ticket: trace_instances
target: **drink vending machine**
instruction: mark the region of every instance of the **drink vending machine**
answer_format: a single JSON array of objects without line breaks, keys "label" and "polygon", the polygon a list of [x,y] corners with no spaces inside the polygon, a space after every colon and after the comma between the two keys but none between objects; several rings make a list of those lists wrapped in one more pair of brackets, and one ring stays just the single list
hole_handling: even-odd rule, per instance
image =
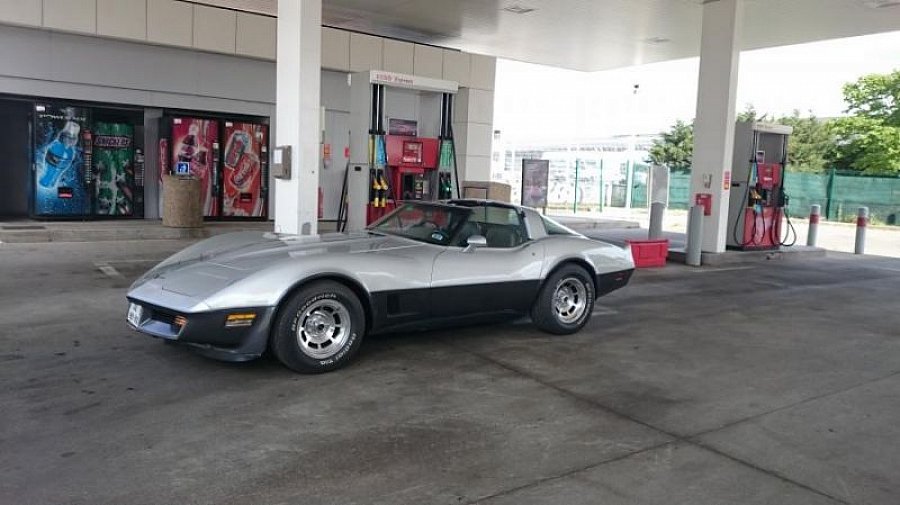
[{"label": "drink vending machine", "polygon": [[65,104],[40,103],[35,105],[33,121],[33,144],[34,182],[33,213],[38,217],[139,217],[143,215],[143,154],[135,126],[121,111],[69,106]]},{"label": "drink vending machine", "polygon": [[787,210],[789,198],[784,185],[789,139],[793,131],[792,126],[755,122],[738,122],[735,129],[735,138],[733,170],[730,192],[727,245],[732,249],[747,250],[758,250],[777,249],[782,246],[792,246],[796,241],[796,235]]},{"label": "drink vending machine", "polygon": [[181,116],[162,118],[159,153],[160,165],[160,182],[162,186],[162,175],[186,172],[200,179],[202,205],[205,218],[265,218],[267,214],[268,180],[268,125],[261,123]]}]

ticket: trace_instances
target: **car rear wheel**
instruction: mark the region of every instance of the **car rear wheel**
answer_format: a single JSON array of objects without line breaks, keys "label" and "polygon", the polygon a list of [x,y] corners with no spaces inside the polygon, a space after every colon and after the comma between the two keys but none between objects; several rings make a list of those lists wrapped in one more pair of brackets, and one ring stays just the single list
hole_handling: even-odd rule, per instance
[{"label": "car rear wheel", "polygon": [[593,280],[585,269],[573,264],[563,266],[554,272],[544,283],[531,312],[532,319],[536,326],[544,331],[555,334],[570,334],[579,331],[589,320],[593,311],[595,296]]},{"label": "car rear wheel", "polygon": [[365,332],[365,316],[363,306],[354,292],[342,284],[331,281],[318,281],[302,288],[291,296],[281,308],[275,324],[271,348],[275,356],[287,367],[300,373],[319,373],[337,369],[350,361],[358,349]]}]

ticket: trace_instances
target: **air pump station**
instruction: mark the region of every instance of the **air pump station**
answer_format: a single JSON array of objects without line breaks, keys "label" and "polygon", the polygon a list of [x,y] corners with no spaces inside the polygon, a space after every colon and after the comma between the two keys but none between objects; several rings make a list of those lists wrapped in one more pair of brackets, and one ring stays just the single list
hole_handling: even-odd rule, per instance
[{"label": "air pump station", "polygon": [[350,145],[351,156],[346,188],[347,213],[345,218],[347,230],[359,230],[395,208],[399,201],[420,200],[432,201],[459,197],[459,187],[452,127],[453,99],[458,90],[458,83],[442,80],[383,71],[354,72],[351,76]]}]

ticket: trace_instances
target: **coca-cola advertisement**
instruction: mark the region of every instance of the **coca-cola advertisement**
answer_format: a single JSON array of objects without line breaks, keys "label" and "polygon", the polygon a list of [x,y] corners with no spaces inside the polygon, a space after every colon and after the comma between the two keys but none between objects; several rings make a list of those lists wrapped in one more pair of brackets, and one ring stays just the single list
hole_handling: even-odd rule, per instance
[{"label": "coca-cola advertisement", "polygon": [[266,217],[266,205],[264,191],[266,184],[266,168],[268,157],[268,126],[260,124],[226,121],[224,130],[223,179],[222,177],[223,193],[222,215],[228,217]]},{"label": "coca-cola advertisement", "polygon": [[219,123],[215,120],[181,117],[171,118],[171,153],[169,169],[169,173],[176,173],[177,163],[186,162],[190,165],[190,173],[200,179],[202,195],[202,205],[205,217],[214,217],[219,215],[217,179],[217,169],[219,150]]}]

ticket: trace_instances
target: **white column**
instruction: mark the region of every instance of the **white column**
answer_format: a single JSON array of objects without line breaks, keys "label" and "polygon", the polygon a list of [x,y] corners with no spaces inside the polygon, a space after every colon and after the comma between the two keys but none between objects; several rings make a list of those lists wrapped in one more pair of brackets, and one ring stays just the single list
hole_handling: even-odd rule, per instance
[{"label": "white column", "polygon": [[275,179],[275,231],[279,233],[313,235],[317,233],[317,220],[320,155],[320,125],[321,30],[322,0],[279,0],[278,5],[277,45],[276,146],[292,146],[292,177],[287,180]]},{"label": "white column", "polygon": [[712,194],[712,215],[705,217],[702,250],[706,252],[721,252],[725,251],[729,203],[729,189],[724,187],[725,173],[732,170],[736,102],[743,7],[743,0],[714,0],[703,5],[703,13],[697,111],[694,128],[694,150],[691,183],[691,200],[698,193]]}]

